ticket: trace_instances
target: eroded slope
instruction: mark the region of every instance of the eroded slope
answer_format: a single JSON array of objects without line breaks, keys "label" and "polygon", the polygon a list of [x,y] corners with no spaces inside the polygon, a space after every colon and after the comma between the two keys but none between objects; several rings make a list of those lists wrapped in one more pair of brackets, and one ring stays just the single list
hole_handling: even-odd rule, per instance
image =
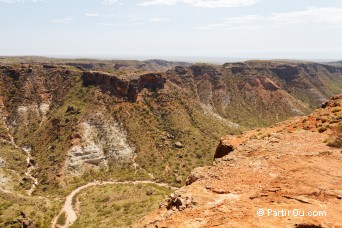
[{"label": "eroded slope", "polygon": [[[179,66],[166,72],[151,72],[136,70],[101,72],[104,68],[90,67],[88,71],[82,67],[60,62],[56,63],[9,64],[0,67],[0,149],[1,185],[6,194],[23,194],[19,197],[27,197],[31,192],[34,198],[44,196],[46,200],[56,199],[50,205],[51,213],[42,216],[38,213],[31,216],[32,220],[47,224],[50,217],[57,213],[65,195],[81,185],[97,180],[152,180],[181,186],[193,168],[210,164],[216,143],[223,134],[235,133],[258,126],[266,126],[295,115],[301,115],[308,112],[332,94],[338,93],[342,88],[340,68],[321,64],[304,64],[268,62],[254,62],[227,64],[223,66],[198,64],[189,67]],[[20,210],[27,212],[26,204],[19,205],[17,200],[9,203],[4,212],[15,215],[4,218],[8,222],[18,221],[10,218],[21,217]]]},{"label": "eroded slope", "polygon": [[[221,158],[216,160],[212,166],[195,169],[187,181],[189,185],[176,192],[183,205],[181,206],[171,203],[140,221],[148,227],[297,227],[338,227],[342,225],[341,219],[342,207],[342,173],[340,168],[342,161],[342,95],[333,98],[308,117],[294,118],[266,129],[250,131],[236,137],[228,136],[222,139],[218,150],[227,148],[227,144],[234,147],[234,151]],[[307,216],[310,211],[318,213],[319,216]],[[261,208],[265,214],[262,216],[256,214]],[[280,210],[293,212],[283,214]],[[191,199],[191,203],[186,204],[186,199]],[[306,216],[297,215],[298,211]]]}]

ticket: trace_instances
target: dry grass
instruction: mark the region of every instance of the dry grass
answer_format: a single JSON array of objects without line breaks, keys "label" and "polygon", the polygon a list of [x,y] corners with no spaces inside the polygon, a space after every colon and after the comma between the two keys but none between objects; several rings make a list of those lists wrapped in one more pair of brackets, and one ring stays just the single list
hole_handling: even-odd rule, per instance
[{"label": "dry grass", "polygon": [[80,202],[80,217],[72,226],[73,228],[84,227],[128,227],[153,210],[158,208],[158,204],[165,199],[166,196],[171,193],[170,189],[157,186],[152,184],[126,185],[119,184],[121,185],[114,185],[98,186],[90,188],[77,196]]},{"label": "dry grass", "polygon": [[332,147],[341,148],[342,148],[342,124],[339,124],[339,125],[335,127],[332,129],[332,133],[329,137],[327,141],[327,145]]}]

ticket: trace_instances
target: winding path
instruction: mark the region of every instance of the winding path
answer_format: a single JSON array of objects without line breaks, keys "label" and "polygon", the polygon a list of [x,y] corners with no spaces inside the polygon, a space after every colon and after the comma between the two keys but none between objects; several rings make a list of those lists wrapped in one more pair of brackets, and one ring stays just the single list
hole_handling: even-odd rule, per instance
[{"label": "winding path", "polygon": [[[98,181],[94,181],[80,187],[71,192],[66,198],[65,202],[63,207],[59,213],[52,221],[52,228],[56,228],[57,227],[62,228],[66,228],[73,224],[77,219],[77,215],[76,212],[73,207],[73,199],[79,192],[92,186],[99,186],[113,184],[154,184],[163,187],[169,187],[175,190],[179,188],[169,186],[168,184],[164,183],[159,183],[152,181],[104,181],[102,182]],[[64,225],[63,226],[57,225],[57,221],[59,217],[64,211],[66,215],[66,220]]]}]

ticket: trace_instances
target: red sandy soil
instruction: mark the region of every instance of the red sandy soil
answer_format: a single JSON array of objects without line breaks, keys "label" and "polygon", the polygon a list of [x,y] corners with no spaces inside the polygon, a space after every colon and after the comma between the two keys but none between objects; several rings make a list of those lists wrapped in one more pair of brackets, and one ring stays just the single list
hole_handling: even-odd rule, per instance
[{"label": "red sandy soil", "polygon": [[[342,149],[328,146],[327,143],[331,138],[337,126],[341,126],[342,112],[342,95],[333,98],[327,103],[325,108],[320,108],[308,117],[299,117],[288,120],[270,128],[250,131],[236,137],[231,136],[223,138],[222,142],[234,146],[235,150],[226,156],[215,161],[212,166],[195,169],[189,179],[191,183],[175,193],[182,197],[191,197],[194,204],[181,211],[176,209],[167,210],[164,206],[143,219],[137,226],[156,227],[272,227],[342,227]],[[322,213],[321,216],[309,216],[309,212]],[[265,212],[264,216],[258,216],[257,211],[261,209]],[[297,215],[304,212],[305,216]]]}]

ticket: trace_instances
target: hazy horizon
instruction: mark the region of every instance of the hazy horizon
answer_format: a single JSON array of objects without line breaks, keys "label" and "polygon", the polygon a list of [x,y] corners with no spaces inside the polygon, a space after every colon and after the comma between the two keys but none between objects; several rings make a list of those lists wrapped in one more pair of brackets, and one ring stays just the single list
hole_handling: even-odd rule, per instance
[{"label": "hazy horizon", "polygon": [[0,58],[11,58],[20,57],[24,58],[37,57],[56,59],[60,59],[73,60],[82,59],[112,61],[118,60],[117,61],[134,60],[138,61],[159,60],[172,61],[176,62],[201,63],[201,62],[217,64],[222,64],[232,62],[241,62],[254,60],[277,61],[287,61],[320,62],[338,62],[342,60],[342,59],[297,59],[293,58],[289,59],[273,58],[246,58],[224,57],[219,57],[197,56],[114,56],[116,55],[110,56],[100,56],[84,55],[80,56],[74,55],[30,55],[3,55],[5,56],[0,56]]},{"label": "hazy horizon", "polygon": [[342,46],[340,42],[342,38],[342,2],[337,0],[322,1],[302,0],[303,1],[290,0],[286,1],[262,0],[136,0],[129,1],[117,0],[75,0],[71,2],[64,0],[0,0],[0,19],[2,27],[2,35],[0,39],[0,55],[21,56],[25,55],[48,56],[75,56],[79,57],[106,56],[144,56],[160,58],[175,57],[257,59],[334,60],[342,59]]}]

